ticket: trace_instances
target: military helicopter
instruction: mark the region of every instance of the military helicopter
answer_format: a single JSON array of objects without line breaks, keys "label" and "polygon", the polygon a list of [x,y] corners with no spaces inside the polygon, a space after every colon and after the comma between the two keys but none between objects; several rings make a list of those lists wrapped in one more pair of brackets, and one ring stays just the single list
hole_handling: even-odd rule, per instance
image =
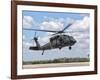
[{"label": "military helicopter", "polygon": [[[29,47],[30,50],[43,50],[42,55],[43,55],[45,50],[55,49],[56,48],[62,49],[64,47],[68,46],[70,51],[71,50],[73,45],[77,42],[74,38],[73,36],[69,36],[69,35],[64,34],[64,33],[67,33],[65,31],[67,28],[70,27],[72,24],[69,24],[65,28],[59,31],[52,31],[52,30],[26,29],[25,27],[24,30],[32,30],[32,31],[43,31],[43,32],[51,32],[55,34],[52,34],[53,36],[51,38],[49,38],[49,43],[44,44],[43,46],[40,46],[40,44],[39,45],[38,38],[36,37],[36,32],[35,32],[34,38],[33,38],[36,44],[36,46],[31,46]],[[62,34],[63,33],[63,34]]]}]

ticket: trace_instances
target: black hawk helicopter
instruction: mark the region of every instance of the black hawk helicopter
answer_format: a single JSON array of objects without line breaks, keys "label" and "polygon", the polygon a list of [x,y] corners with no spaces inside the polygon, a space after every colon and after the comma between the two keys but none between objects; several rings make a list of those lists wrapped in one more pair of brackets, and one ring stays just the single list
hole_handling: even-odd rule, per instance
[{"label": "black hawk helicopter", "polygon": [[[40,44],[39,45],[38,38],[36,37],[36,32],[35,32],[34,40],[36,44],[36,46],[31,46],[29,47],[30,50],[43,50],[43,52],[42,52],[42,56],[44,53],[45,50],[55,49],[55,48],[58,48],[61,49],[61,48],[68,46],[70,51],[72,48],[71,46],[73,46],[76,43],[76,41],[73,36],[69,36],[69,35],[64,34],[64,33],[66,33],[66,32],[64,32],[67,28],[70,27],[72,24],[67,25],[65,28],[59,31],[52,31],[52,30],[38,30],[38,29],[26,29],[25,27],[24,30],[43,31],[43,32],[51,32],[55,34],[52,34],[53,36],[51,38],[49,38],[49,41],[51,42],[47,43],[42,46],[40,46]],[[63,34],[62,34],[63,33]]]}]

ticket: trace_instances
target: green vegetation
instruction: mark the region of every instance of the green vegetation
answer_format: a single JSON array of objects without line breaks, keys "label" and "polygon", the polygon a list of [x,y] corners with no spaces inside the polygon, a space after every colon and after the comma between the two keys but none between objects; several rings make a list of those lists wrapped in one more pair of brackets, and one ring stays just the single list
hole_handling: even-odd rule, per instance
[{"label": "green vegetation", "polygon": [[23,61],[23,65],[32,64],[42,64],[55,63],[65,63],[78,62],[89,62],[89,58],[60,58],[58,59],[51,60],[47,60],[35,61]]}]

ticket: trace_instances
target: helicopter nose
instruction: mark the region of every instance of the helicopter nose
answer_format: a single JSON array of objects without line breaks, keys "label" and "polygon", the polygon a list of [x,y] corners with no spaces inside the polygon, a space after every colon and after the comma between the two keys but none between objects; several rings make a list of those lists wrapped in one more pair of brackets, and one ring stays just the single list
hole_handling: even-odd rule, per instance
[{"label": "helicopter nose", "polygon": [[75,44],[77,42],[74,38],[72,42]]}]

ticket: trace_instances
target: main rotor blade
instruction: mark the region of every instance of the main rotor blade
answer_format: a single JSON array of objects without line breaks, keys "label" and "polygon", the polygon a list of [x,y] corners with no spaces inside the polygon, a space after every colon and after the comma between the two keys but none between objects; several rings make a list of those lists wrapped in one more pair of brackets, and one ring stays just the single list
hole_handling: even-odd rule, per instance
[{"label": "main rotor blade", "polygon": [[76,31],[66,31],[62,33],[70,33],[81,32],[87,32],[84,30],[80,30]]},{"label": "main rotor blade", "polygon": [[70,33],[81,32],[87,32],[83,30],[82,31],[80,30],[78,31],[68,31],[59,33],[59,32],[52,34],[53,35],[64,33]]},{"label": "main rotor blade", "polygon": [[72,25],[73,24],[68,24],[62,31],[66,30],[66,29]]},{"label": "main rotor blade", "polygon": [[24,28],[24,30],[29,30],[34,31],[32,30],[37,31],[49,32],[52,32],[55,33],[60,31],[56,31],[48,30],[44,30],[34,29],[30,29]]}]

